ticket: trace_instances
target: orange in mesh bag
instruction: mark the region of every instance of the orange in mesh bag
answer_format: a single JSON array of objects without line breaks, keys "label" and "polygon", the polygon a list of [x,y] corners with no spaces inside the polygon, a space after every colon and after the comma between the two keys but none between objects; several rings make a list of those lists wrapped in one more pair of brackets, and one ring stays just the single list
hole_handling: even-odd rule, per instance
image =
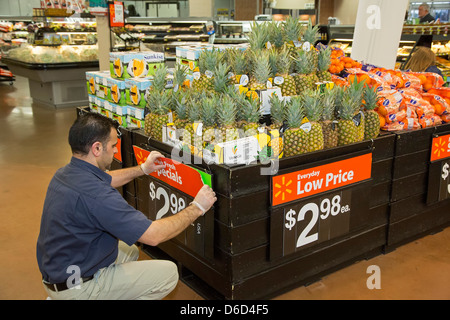
[{"label": "orange in mesh bag", "polygon": [[448,113],[450,110],[449,104],[441,96],[433,94],[427,93],[422,94],[423,98],[423,99],[427,101],[431,104],[434,109],[434,113],[438,115],[441,115],[445,113]]},{"label": "orange in mesh bag", "polygon": [[415,118],[405,118],[404,120],[400,121],[393,122],[384,126],[382,129],[388,131],[393,131],[412,130],[416,130],[421,128],[419,121]]},{"label": "orange in mesh bag", "polygon": [[427,72],[419,73],[414,72],[410,72],[405,74],[411,74],[415,76],[420,79],[423,90],[427,91],[433,88],[439,88],[443,86],[444,82],[443,78],[439,75],[435,73]]},{"label": "orange in mesh bag", "polygon": [[447,114],[443,114],[441,117],[442,121],[448,123],[446,122],[450,122],[450,113],[445,113]]},{"label": "orange in mesh bag", "polygon": [[413,74],[408,72],[404,72],[403,75],[406,77],[407,81],[405,85],[405,87],[414,89],[422,91],[423,89],[422,83],[420,79],[416,76]]},{"label": "orange in mesh bag", "polygon": [[387,116],[392,114],[396,114],[399,110],[400,108],[400,104],[403,100],[403,96],[396,90],[383,90],[379,92],[378,97],[379,95],[378,106],[377,111],[383,116]]},{"label": "orange in mesh bag", "polygon": [[433,126],[442,124],[442,118],[436,115],[431,115],[429,116],[425,116],[419,119],[419,122],[422,128],[432,127]]}]

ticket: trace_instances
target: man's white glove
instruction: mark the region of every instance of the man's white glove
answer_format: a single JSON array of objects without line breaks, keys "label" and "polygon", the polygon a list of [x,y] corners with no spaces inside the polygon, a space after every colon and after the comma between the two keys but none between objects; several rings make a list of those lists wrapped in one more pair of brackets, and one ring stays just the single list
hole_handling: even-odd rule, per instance
[{"label": "man's white glove", "polygon": [[163,164],[159,165],[154,162],[157,160],[163,157],[163,156],[160,152],[156,151],[152,151],[147,158],[145,162],[140,165],[141,169],[145,175],[147,175],[153,172],[164,168],[166,166]]}]

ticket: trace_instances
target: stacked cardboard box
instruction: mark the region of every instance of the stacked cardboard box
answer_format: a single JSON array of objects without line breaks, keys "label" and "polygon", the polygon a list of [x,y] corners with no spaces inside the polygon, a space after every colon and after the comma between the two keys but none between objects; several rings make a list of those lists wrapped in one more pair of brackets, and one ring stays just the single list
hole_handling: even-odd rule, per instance
[{"label": "stacked cardboard box", "polygon": [[89,97],[90,110],[100,113],[110,118],[117,120],[122,127],[129,128],[142,128],[144,125],[144,121],[147,92],[151,86],[154,73],[157,68],[164,65],[164,54],[159,52],[110,52],[110,70],[104,71],[96,71],[86,72],[87,90]]}]

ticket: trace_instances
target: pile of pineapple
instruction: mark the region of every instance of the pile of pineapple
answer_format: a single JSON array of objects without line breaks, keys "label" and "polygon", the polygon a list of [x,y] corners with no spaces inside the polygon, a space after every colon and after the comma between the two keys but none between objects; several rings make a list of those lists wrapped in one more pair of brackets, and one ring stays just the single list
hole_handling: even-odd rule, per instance
[{"label": "pile of pineapple", "polygon": [[[198,70],[190,86],[186,87],[187,68],[180,65],[175,66],[173,77],[174,89],[166,89],[167,68],[159,68],[156,72],[147,100],[148,113],[145,119],[145,133],[157,140],[162,140],[162,127],[170,124],[181,130],[179,138],[184,144],[200,150],[219,143],[278,129],[284,138],[268,144],[269,157],[288,157],[375,138],[380,134],[380,124],[378,115],[375,111],[378,99],[377,92],[361,82],[351,82],[348,87],[332,86],[317,86],[317,83],[332,83],[331,75],[328,71],[331,61],[331,48],[322,46],[317,50],[313,45],[318,39],[318,27],[309,23],[305,28],[290,16],[284,23],[270,22],[254,23],[249,38],[249,46],[245,50],[236,48],[203,50],[199,57]],[[262,122],[260,92],[274,86],[280,87],[282,96],[272,95],[270,100],[271,110],[269,123]]]}]

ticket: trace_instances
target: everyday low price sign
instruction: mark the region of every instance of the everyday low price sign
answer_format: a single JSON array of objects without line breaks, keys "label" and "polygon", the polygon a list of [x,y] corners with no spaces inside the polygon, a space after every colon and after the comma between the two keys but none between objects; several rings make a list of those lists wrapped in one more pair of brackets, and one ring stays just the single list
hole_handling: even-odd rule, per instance
[{"label": "everyday low price sign", "polygon": [[371,178],[372,157],[372,153],[368,153],[363,155],[311,168],[272,177],[272,206],[277,206],[328,191],[353,184]]},{"label": "everyday low price sign", "polygon": [[274,259],[297,253],[305,249],[345,235],[350,232],[352,215],[359,216],[361,211],[366,213],[368,204],[367,197],[370,192],[370,184],[372,165],[372,153],[364,153],[347,159],[334,161],[329,163],[274,176],[272,180],[272,191],[271,235],[270,258]]},{"label": "everyday low price sign", "polygon": [[[181,191],[194,198],[205,183],[211,187],[212,182],[211,175],[199,170],[168,158],[160,158],[156,163],[165,165],[164,168],[150,174],[150,175]],[[151,152],[137,146],[133,146],[134,153],[138,164],[144,163]]]}]

